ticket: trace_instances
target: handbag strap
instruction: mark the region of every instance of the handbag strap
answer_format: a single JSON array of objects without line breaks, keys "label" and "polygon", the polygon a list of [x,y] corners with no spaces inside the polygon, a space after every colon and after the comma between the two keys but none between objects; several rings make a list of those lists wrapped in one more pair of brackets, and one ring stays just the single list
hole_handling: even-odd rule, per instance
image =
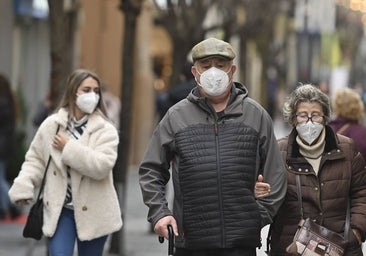
[{"label": "handbag strap", "polygon": [[302,200],[301,183],[300,180],[300,176],[298,175],[296,175],[296,185],[298,198],[298,202],[300,210],[301,219],[304,219],[303,207]]},{"label": "handbag strap", "polygon": [[[298,201],[300,209],[300,214],[302,219],[304,219],[303,206],[302,201],[301,184],[300,179],[300,175],[297,174],[296,177],[296,184],[298,199]],[[347,240],[349,236],[350,226],[350,201],[348,197],[347,201],[347,205],[346,220],[345,225],[344,236]]]},{"label": "handbag strap", "polygon": [[[37,198],[37,202],[39,200],[44,188],[46,177],[47,172],[50,164],[51,159],[51,155],[50,153],[46,166],[45,171],[43,176],[41,185],[39,191]],[[56,135],[57,134],[60,128],[60,126],[59,124],[56,131]]]}]

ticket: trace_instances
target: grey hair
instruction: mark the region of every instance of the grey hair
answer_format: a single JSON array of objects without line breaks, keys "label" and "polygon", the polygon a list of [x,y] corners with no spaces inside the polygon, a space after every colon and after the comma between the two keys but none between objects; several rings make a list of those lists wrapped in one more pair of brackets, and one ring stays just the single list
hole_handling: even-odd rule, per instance
[{"label": "grey hair", "polygon": [[313,103],[319,103],[322,107],[325,118],[325,123],[327,123],[331,114],[330,100],[329,97],[318,88],[311,84],[304,84],[299,86],[290,94],[288,98],[285,102],[283,106],[283,119],[287,122],[292,126],[295,124],[296,112],[299,104],[304,102]]}]

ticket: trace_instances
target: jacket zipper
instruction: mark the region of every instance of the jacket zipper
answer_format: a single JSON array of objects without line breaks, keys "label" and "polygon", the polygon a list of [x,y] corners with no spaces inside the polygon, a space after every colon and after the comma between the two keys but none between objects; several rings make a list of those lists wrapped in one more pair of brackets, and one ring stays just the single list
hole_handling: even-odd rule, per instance
[{"label": "jacket zipper", "polygon": [[[214,126],[215,139],[216,151],[216,158],[218,182],[218,188],[219,202],[220,212],[223,213],[223,207],[221,195],[222,195],[221,180],[221,170],[220,165],[219,146],[219,136],[218,125],[217,121],[215,121]],[[225,235],[225,231],[223,215],[222,213],[220,217],[221,218],[222,230],[222,238],[221,242],[223,247],[225,247],[225,238],[224,240]]]}]

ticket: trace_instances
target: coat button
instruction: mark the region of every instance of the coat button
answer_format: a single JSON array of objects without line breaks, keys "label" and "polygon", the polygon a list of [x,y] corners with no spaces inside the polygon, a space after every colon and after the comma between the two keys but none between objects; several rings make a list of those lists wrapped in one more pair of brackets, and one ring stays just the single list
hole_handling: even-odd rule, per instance
[{"label": "coat button", "polygon": [[317,191],[318,189],[318,187],[316,187],[313,189]]},{"label": "coat button", "polygon": [[300,172],[302,172],[302,169],[300,168],[297,170]]},{"label": "coat button", "polygon": [[82,209],[83,211],[87,211],[87,207],[85,206],[83,206]]},{"label": "coat button", "polygon": [[307,169],[305,169],[306,174],[308,172],[310,171]]}]

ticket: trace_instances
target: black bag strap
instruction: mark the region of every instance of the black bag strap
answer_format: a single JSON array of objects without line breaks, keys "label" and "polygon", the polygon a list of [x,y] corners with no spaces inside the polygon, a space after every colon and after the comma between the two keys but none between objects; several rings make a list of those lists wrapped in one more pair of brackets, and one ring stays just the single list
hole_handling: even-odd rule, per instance
[{"label": "black bag strap", "polygon": [[[46,177],[47,172],[50,164],[51,159],[51,155],[50,154],[46,165],[45,171],[43,176],[41,185],[39,191],[37,198],[37,202],[39,200],[43,191],[45,183]],[[57,134],[60,128],[60,126],[59,124],[56,131],[56,135]]]},{"label": "black bag strap", "polygon": [[[297,189],[298,201],[300,209],[301,218],[304,219],[303,207],[302,200],[301,186],[300,175],[297,174],[296,177],[296,185]],[[347,200],[347,207],[346,218],[344,234],[344,238],[348,240],[350,228],[350,201],[348,197]]]},{"label": "black bag strap", "polygon": [[304,219],[303,207],[302,200],[301,183],[300,180],[300,176],[298,175],[296,175],[296,185],[298,198],[298,202],[300,211],[301,219]]}]

